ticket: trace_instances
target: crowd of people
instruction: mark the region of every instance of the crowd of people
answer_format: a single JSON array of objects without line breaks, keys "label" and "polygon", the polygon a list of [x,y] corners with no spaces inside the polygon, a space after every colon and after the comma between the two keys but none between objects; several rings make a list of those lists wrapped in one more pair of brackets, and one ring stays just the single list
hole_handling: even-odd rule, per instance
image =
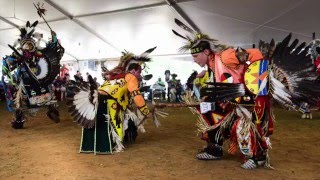
[{"label": "crowd of people", "polygon": [[160,101],[177,102],[183,102],[182,97],[183,94],[185,90],[185,86],[181,83],[180,79],[176,79],[177,75],[178,74],[172,74],[171,76],[172,78],[168,80],[167,78],[166,83],[161,80],[163,79],[160,78],[152,85],[151,90],[148,96],[148,100],[157,99],[162,100]]},{"label": "crowd of people", "polygon": [[[74,76],[74,80],[70,79],[69,71],[65,65],[64,64],[60,71],[60,74],[57,76],[56,77],[51,86],[52,91],[54,92],[55,98],[58,101],[62,101],[66,100],[66,97],[73,95],[73,88],[75,85],[75,83],[89,82],[88,77],[91,76],[87,71],[86,75],[87,77],[84,81],[84,79],[80,71],[78,70]],[[93,79],[97,86],[98,87],[101,85],[97,82],[97,78],[95,76]]]}]

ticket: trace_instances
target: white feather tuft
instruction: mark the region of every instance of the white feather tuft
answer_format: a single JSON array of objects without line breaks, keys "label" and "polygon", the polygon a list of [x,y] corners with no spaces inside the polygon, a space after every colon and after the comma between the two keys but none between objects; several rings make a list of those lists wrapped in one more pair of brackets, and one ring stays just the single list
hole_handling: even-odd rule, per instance
[{"label": "white feather tuft", "polygon": [[130,110],[128,108],[125,113],[125,118],[123,119],[127,120],[131,119],[134,123],[137,127],[138,125],[138,123],[139,125],[142,119],[138,118],[138,116]]},{"label": "white feather tuft", "polygon": [[48,75],[49,71],[49,66],[47,61],[45,60],[47,59],[41,58],[40,58],[38,62],[39,70],[37,70],[41,72],[37,75],[36,74],[37,79],[42,79],[46,77]]}]

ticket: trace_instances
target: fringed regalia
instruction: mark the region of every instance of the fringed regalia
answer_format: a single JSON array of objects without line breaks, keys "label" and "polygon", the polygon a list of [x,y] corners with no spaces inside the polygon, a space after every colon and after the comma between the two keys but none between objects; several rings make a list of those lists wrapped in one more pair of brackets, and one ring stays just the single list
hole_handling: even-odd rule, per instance
[{"label": "fringed regalia", "polygon": [[153,48],[148,50],[139,57],[127,52],[124,52],[117,67],[110,71],[105,70],[105,82],[98,88],[93,81],[91,76],[89,76],[89,84],[84,83],[80,86],[72,99],[67,103],[70,107],[69,111],[74,118],[76,122],[83,126],[80,147],[80,152],[84,153],[105,154],[111,154],[114,152],[119,152],[124,150],[123,142],[125,133],[127,126],[124,122],[131,118],[132,119],[136,119],[139,117],[132,115],[128,108],[129,104],[129,99],[132,98],[138,109],[140,114],[140,121],[142,121],[149,112],[149,110],[139,90],[139,82],[136,76],[128,72],[128,65],[135,63],[141,64],[150,61],[146,56],[156,48]]},{"label": "fringed regalia", "polygon": [[[3,58],[2,65],[2,74],[7,77],[8,83],[11,87],[15,87],[16,92],[10,92],[11,95],[15,94],[15,97],[8,98],[9,102],[8,110],[13,110],[13,104],[16,104],[14,109],[19,111],[17,114],[23,114],[25,109],[37,108],[45,106],[48,106],[47,116],[56,122],[60,122],[59,113],[56,108],[54,97],[51,91],[50,87],[54,79],[59,73],[60,65],[60,61],[64,53],[64,49],[59,42],[55,32],[51,30],[51,40],[47,42],[45,47],[40,46],[40,42],[43,42],[43,35],[35,31],[38,21],[31,24],[28,20],[25,27],[20,28],[20,38],[15,42],[13,46],[9,45],[13,52],[12,54]],[[12,123],[12,128],[22,128],[23,124],[19,119],[20,115],[19,117],[15,117]],[[45,9],[41,9],[41,13],[38,8],[38,13],[41,17],[44,13]],[[21,107],[26,104],[27,108]]]},{"label": "fringed regalia", "polygon": [[207,140],[208,146],[202,151],[198,153],[196,157],[201,160],[220,159],[223,153],[222,148],[222,143],[228,139],[230,143],[228,153],[234,154],[239,149],[244,158],[244,162],[241,167],[247,169],[252,169],[256,168],[260,165],[270,168],[268,151],[271,146],[269,137],[273,132],[273,128],[274,117],[271,108],[270,101],[270,97],[289,109],[299,110],[298,104],[305,101],[313,105],[317,103],[320,86],[312,86],[316,83],[317,75],[309,54],[307,55],[309,47],[303,43],[296,47],[298,43],[297,39],[290,45],[291,34],[276,46],[272,39],[271,43],[260,42],[259,46],[260,50],[256,49],[244,49],[240,48],[234,49],[225,45],[219,44],[217,40],[209,38],[208,36],[193,30],[175,18],[175,23],[195,37],[184,36],[173,30],[174,34],[184,39],[188,42],[181,50],[190,50],[192,54],[202,53],[204,50],[208,49],[210,53],[207,60],[208,72],[215,77],[206,83],[200,89],[200,99],[205,102],[210,102],[214,105],[211,111],[205,113],[193,110],[197,113],[199,118],[198,123],[199,130],[203,135],[203,139]]}]

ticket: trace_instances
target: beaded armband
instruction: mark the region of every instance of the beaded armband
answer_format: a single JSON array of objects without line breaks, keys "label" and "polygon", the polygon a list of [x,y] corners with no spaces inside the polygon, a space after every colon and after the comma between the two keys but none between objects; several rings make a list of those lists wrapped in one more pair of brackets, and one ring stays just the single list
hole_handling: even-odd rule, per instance
[{"label": "beaded armband", "polygon": [[143,106],[139,108],[138,108],[141,112],[142,114],[146,116],[147,115],[149,114],[150,110],[149,110],[147,105],[145,105]]},{"label": "beaded armband", "polygon": [[140,91],[139,90],[136,90],[132,91],[130,95],[132,96],[130,97],[138,96],[136,95],[141,95]]}]

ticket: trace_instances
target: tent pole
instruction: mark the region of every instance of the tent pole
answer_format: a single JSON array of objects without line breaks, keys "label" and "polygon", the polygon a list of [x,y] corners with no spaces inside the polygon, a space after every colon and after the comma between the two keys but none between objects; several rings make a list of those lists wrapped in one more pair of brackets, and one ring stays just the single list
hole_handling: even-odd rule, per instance
[{"label": "tent pole", "polygon": [[71,15],[71,14],[55,3],[50,0],[43,0],[52,6],[54,8],[63,14],[69,19],[77,24],[81,27],[89,32],[101,40],[105,43],[109,45],[115,49],[116,51],[121,52],[121,50],[116,47],[102,36],[99,34],[92,28],[86,25],[82,22],[77,19],[73,18],[75,17]]}]

